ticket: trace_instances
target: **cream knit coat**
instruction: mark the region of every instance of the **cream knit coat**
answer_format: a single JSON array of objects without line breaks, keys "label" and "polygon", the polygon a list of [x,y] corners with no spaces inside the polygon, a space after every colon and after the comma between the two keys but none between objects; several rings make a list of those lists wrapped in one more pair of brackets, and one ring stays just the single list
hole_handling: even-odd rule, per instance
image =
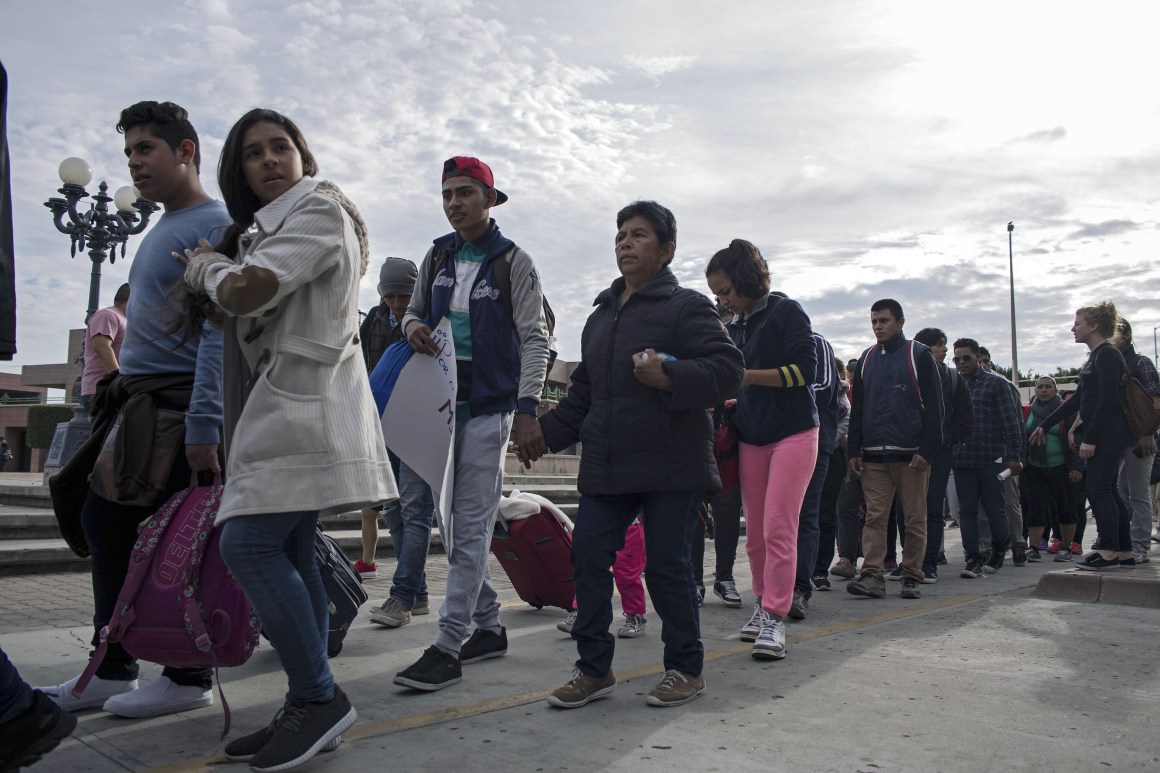
[{"label": "cream knit coat", "polygon": [[[360,350],[357,301],[359,281],[366,266],[365,228],[356,210],[333,185],[305,178],[256,213],[257,231],[242,237],[238,263],[211,252],[192,261],[186,277],[199,276],[201,288],[225,313],[236,317],[237,340],[253,378],[229,448],[225,491],[216,523],[241,515],[302,511],[345,512],[375,505],[398,497]],[[226,390],[242,389],[241,376],[227,366]]]}]

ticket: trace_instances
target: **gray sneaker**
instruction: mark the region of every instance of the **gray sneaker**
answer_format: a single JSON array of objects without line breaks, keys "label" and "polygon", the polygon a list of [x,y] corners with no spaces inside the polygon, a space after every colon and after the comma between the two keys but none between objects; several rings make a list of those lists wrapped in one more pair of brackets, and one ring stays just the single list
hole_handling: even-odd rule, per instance
[{"label": "gray sneaker", "polygon": [[748,622],[740,629],[740,640],[744,642],[751,642],[755,641],[761,630],[762,621],[765,613],[761,606],[760,598],[754,605],[754,610]]},{"label": "gray sneaker", "polygon": [[354,724],[357,719],[357,713],[339,686],[335,685],[333,699],[325,704],[286,702],[272,737],[250,760],[250,769],[260,772],[285,770],[303,763],[320,752]]},{"label": "gray sneaker", "polygon": [[1057,553],[1054,559],[1055,562],[1072,562],[1074,557],[1072,552],[1061,548]]},{"label": "gray sneaker", "polygon": [[644,615],[626,615],[624,625],[617,631],[617,636],[621,638],[636,638],[644,635],[647,621]]},{"label": "gray sneaker", "polygon": [[566,619],[559,622],[556,626],[559,631],[570,635],[576,622],[578,612],[574,609]]},{"label": "gray sneaker", "polygon": [[430,614],[429,595],[421,595],[416,597],[415,602],[411,609],[411,614],[414,616]]},{"label": "gray sneaker", "polygon": [[788,651],[785,638],[785,628],[783,620],[779,619],[765,612],[761,629],[754,643],[751,654],[754,659],[773,660],[785,658]]},{"label": "gray sneaker", "polygon": [[412,614],[411,609],[401,601],[393,597],[388,597],[381,607],[371,611],[370,618],[372,622],[389,627],[400,627],[411,622]]}]

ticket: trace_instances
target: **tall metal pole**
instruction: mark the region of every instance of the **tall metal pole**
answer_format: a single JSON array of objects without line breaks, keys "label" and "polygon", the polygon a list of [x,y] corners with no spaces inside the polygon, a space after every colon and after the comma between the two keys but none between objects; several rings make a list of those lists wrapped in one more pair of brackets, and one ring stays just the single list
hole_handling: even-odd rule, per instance
[{"label": "tall metal pole", "polygon": [[1160,329],[1160,325],[1153,327],[1154,349],[1154,363],[1160,370],[1160,352],[1157,347],[1157,330]]},{"label": "tall metal pole", "polygon": [[1019,382],[1019,373],[1017,353],[1016,319],[1015,304],[1015,291],[1013,267],[1013,250],[1012,233],[1014,229],[1013,222],[1008,222],[1007,227],[1009,241],[1010,298],[1011,333],[1012,367],[1012,381],[1017,387]]}]

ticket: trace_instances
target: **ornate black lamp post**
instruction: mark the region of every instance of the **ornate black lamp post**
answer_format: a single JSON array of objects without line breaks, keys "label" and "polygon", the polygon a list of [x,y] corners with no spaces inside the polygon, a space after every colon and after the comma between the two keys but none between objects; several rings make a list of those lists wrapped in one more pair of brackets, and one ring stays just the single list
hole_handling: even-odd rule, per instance
[{"label": "ornate black lamp post", "polygon": [[[130,236],[141,233],[147,225],[150,217],[160,207],[136,195],[131,185],[118,189],[113,198],[107,195],[108,186],[103,180],[87,211],[78,210],[79,201],[91,195],[84,188],[92,179],[91,167],[83,159],[72,157],[61,162],[59,172],[63,185],[59,190],[63,197],[52,197],[44,205],[52,210],[56,229],[70,236],[72,257],[87,248],[92,265],[88,304],[85,320],[86,326],[100,304],[100,285],[102,266],[107,257],[110,264],[115,262],[118,244],[124,259],[126,242]],[[62,466],[87,438],[90,430],[90,416],[80,404],[80,376],[73,385],[74,417],[68,422],[58,426],[45,465],[52,467]],[[114,203],[116,211],[110,212],[108,205]]]}]

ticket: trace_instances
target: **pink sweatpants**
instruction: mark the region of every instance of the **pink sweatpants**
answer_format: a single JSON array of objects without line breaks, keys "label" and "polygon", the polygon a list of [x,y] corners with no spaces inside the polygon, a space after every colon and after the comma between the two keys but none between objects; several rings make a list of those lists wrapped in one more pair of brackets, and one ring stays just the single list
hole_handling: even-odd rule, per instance
[{"label": "pink sweatpants", "polygon": [[763,609],[783,619],[791,607],[796,568],[798,520],[804,497],[816,462],[819,431],[816,427],[790,436],[772,444],[761,446],[739,443],[739,469],[741,496],[746,522],[746,548],[752,575],[753,593],[760,598]]},{"label": "pink sweatpants", "polygon": [[[646,554],[643,527],[639,519],[631,524],[626,533],[624,548],[616,553],[615,561],[612,569],[616,586],[621,596],[622,610],[625,615],[644,615],[646,611],[644,588],[641,580],[646,564]],[[572,609],[576,609],[576,601],[574,597]]]}]

